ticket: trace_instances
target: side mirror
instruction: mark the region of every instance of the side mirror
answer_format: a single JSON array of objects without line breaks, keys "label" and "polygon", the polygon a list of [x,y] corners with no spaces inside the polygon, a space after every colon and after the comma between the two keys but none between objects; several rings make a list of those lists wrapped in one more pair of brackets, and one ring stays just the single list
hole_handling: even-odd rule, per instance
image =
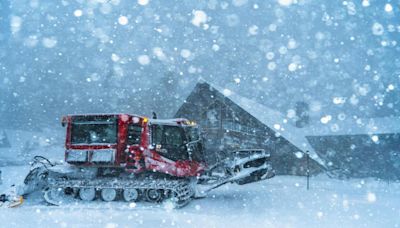
[{"label": "side mirror", "polygon": [[65,127],[67,123],[67,117],[63,116],[65,117],[62,117],[61,124],[62,127]]}]

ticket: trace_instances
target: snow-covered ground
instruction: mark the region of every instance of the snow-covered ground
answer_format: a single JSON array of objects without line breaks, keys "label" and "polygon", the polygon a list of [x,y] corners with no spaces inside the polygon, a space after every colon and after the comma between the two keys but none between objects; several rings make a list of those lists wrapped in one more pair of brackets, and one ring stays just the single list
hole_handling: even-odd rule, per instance
[{"label": "snow-covered ground", "polygon": [[[156,206],[143,202],[132,204],[121,202],[104,203],[100,201],[79,205],[61,206],[46,206],[40,199],[39,195],[28,198],[20,208],[0,208],[0,227],[148,227],[312,227],[400,227],[400,183],[389,183],[369,179],[365,180],[357,179],[343,181],[330,179],[324,176],[312,177],[311,181],[310,190],[306,191],[306,181],[305,177],[287,176],[278,176],[268,180],[243,186],[233,185],[226,185],[212,192],[207,198],[194,200],[187,206],[181,209],[172,210],[162,204]],[[21,181],[29,168],[25,166],[0,167],[3,172],[3,183],[0,187],[0,191],[3,191],[14,182]]]}]

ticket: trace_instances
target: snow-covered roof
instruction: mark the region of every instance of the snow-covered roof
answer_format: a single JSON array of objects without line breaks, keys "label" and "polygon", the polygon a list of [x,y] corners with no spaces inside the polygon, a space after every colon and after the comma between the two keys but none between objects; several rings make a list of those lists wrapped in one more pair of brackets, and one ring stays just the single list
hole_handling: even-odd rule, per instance
[{"label": "snow-covered roof", "polygon": [[355,119],[350,117],[342,120],[332,120],[326,123],[319,122],[310,125],[305,128],[303,128],[307,136],[317,136],[340,135],[370,135],[389,134],[400,133],[400,117],[366,118],[365,119],[359,118]]},{"label": "snow-covered roof", "polygon": [[288,123],[287,119],[283,114],[278,111],[274,110],[256,102],[253,100],[243,97],[228,89],[219,87],[208,82],[200,78],[199,83],[205,83],[229,99],[251,115],[269,127],[277,133],[286,139],[291,143],[304,152],[309,151],[310,157],[316,161],[325,168],[325,163],[318,155],[310,144],[306,138],[306,135],[302,129],[297,128],[293,126]]}]

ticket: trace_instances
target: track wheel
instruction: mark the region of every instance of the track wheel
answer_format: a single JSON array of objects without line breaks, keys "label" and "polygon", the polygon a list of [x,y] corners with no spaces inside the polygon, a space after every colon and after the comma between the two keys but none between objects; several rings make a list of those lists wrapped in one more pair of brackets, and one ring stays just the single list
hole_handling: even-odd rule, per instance
[{"label": "track wheel", "polygon": [[114,201],[117,195],[117,193],[115,189],[109,188],[105,188],[101,190],[101,196],[102,200],[107,201],[107,202]]},{"label": "track wheel", "polygon": [[82,200],[85,201],[90,201],[94,200],[95,196],[96,196],[96,192],[94,188],[81,188],[79,191],[79,195]]},{"label": "track wheel", "polygon": [[52,205],[58,205],[62,204],[62,200],[64,193],[62,188],[52,188],[45,190],[44,194],[44,198],[46,201],[48,203]]},{"label": "track wheel", "polygon": [[157,189],[148,189],[147,191],[146,189],[145,195],[146,199],[151,202],[161,202],[163,198],[163,190]]},{"label": "track wheel", "polygon": [[128,202],[133,201],[137,201],[139,197],[139,193],[138,190],[134,189],[127,189],[123,190],[123,199]]}]

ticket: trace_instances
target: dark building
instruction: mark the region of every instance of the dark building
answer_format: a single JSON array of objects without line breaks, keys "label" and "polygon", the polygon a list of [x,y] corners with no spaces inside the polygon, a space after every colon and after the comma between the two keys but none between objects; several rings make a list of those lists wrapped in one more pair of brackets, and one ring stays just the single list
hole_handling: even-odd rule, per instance
[{"label": "dark building", "polygon": [[359,178],[372,177],[389,180],[400,180],[400,117],[386,117],[384,118],[362,119],[355,119],[351,118],[344,120],[333,121],[332,123],[325,124],[321,124],[304,129],[307,133],[307,137],[310,143],[331,172],[340,177],[355,177]]},{"label": "dark building", "polygon": [[217,159],[226,157],[230,153],[238,149],[264,149],[271,152],[272,162],[277,174],[293,174],[302,175],[306,174],[307,165],[307,160],[304,154],[308,151],[312,159],[309,159],[309,166],[312,173],[317,173],[323,171],[322,162],[308,142],[302,130],[290,125],[282,114],[266,107],[251,100],[240,96],[227,89],[223,89],[203,81],[198,83],[192,92],[187,98],[175,115],[175,117],[182,117],[194,120],[201,126],[204,133],[205,142],[208,154],[207,155],[209,162],[215,162]]}]

